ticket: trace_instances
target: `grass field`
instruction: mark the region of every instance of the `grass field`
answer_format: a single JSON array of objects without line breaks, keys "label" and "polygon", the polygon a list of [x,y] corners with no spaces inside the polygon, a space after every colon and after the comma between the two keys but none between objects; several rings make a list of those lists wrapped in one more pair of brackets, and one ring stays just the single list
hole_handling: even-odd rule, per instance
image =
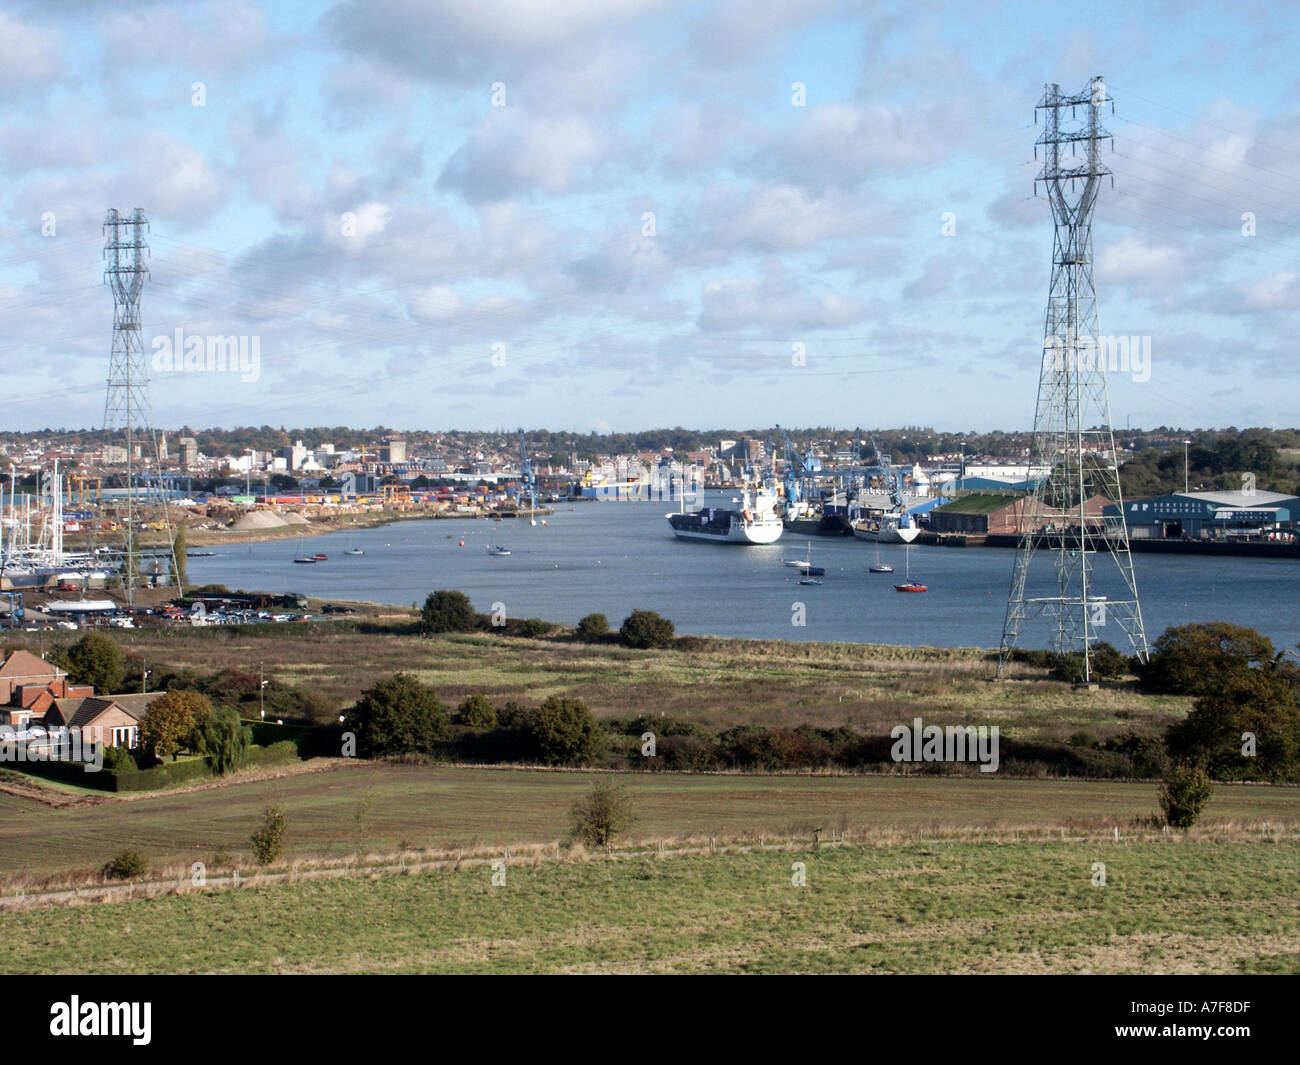
[{"label": "grass field", "polygon": [[[1081,729],[1100,739],[1131,731],[1154,733],[1188,713],[1190,698],[1146,695],[1122,684],[1089,694],[1048,679],[1043,671],[1019,665],[1005,682],[991,684],[993,665],[980,650],[692,638],[688,650],[633,651],[610,645],[591,646],[560,638],[535,640],[483,634],[426,638],[386,630],[376,623],[327,622],[309,626],[255,626],[113,632],[125,649],[146,659],[153,669],[184,668],[207,674],[226,669],[255,672],[262,665],[270,677],[319,692],[335,712],[352,704],[368,684],[403,670],[436,687],[445,703],[454,704],[476,691],[500,703],[512,699],[534,706],[553,693],[584,699],[598,717],[630,718],[650,711],[716,728],[740,724],[848,726],[880,735],[918,715],[935,724],[998,724],[1006,737],[1024,740],[1065,740]],[[29,644],[33,651],[76,637],[71,633]]]},{"label": "grass field", "polygon": [[[1023,973],[1087,972],[1300,972],[1300,843],[1201,840],[1131,843],[934,843],[523,864],[506,868],[506,884],[492,887],[487,867],[264,887],[0,915],[0,971],[7,973],[605,972],[986,972]],[[792,885],[793,862],[806,864],[806,887]],[[1106,886],[1094,886],[1095,862],[1105,863]]]},{"label": "grass field", "polygon": [[[283,804],[289,822],[287,857],[336,856],[403,848],[492,847],[559,840],[568,835],[571,805],[593,782],[593,773],[409,766],[340,762],[333,769],[212,788],[108,800],[97,805],[55,808],[0,792],[0,883],[28,883],[63,872],[96,870],[123,848],[141,849],[156,866],[170,862],[212,861],[222,847],[246,869],[250,860],[249,838],[270,799]],[[963,778],[625,774],[639,819],[629,839],[811,833],[812,829],[921,832],[970,828],[1039,831],[1135,825],[1157,811],[1157,785],[1148,783]],[[1205,829],[1268,822],[1276,829],[1300,828],[1300,788],[1220,785],[1202,819]]]}]

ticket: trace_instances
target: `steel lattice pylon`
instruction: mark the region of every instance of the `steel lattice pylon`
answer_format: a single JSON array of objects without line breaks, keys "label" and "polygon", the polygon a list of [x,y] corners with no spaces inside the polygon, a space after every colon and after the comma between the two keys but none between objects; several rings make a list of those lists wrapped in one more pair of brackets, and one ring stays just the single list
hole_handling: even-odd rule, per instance
[{"label": "steel lattice pylon", "polygon": [[[1099,160],[1100,142],[1108,137],[1098,117],[1107,99],[1103,78],[1097,76],[1083,93],[1063,95],[1058,85],[1049,84],[1035,112],[1045,111],[1046,129],[1036,143],[1046,151],[1043,166],[1036,180],[1044,184],[1055,222],[1053,264],[1037,400],[1030,477],[1036,465],[1047,470],[1022,503],[1019,525],[1021,540],[1014,566],[999,655],[1000,676],[1027,620],[1045,614],[1051,626],[1051,647],[1059,652],[1083,651],[1083,680],[1092,680],[1092,646],[1118,627],[1141,660],[1146,658],[1147,647],[1123,511],[1104,364],[1099,352],[1097,312],[1092,263],[1092,217],[1102,178],[1111,173]],[[1056,581],[1052,595],[1025,595],[1035,553],[1041,547],[1052,551]],[[1083,121],[1063,128],[1062,118],[1067,109],[1072,120],[1083,110]],[[1062,148],[1068,147],[1079,164],[1062,165]],[[1096,569],[1097,555],[1110,560]]]},{"label": "steel lattice pylon", "polygon": [[[140,315],[140,295],[149,272],[146,262],[149,247],[142,237],[149,224],[142,210],[136,207],[129,218],[110,208],[103,226],[106,239],[104,249],[105,277],[114,297],[114,320],[104,418],[105,446],[116,431],[123,431],[126,457],[126,508],[127,512],[122,575],[126,602],[132,605],[138,577],[135,506],[137,472],[134,454],[135,436],[142,438],[141,463],[152,459],[162,488],[162,476],[149,396],[147,365],[142,345]],[[162,494],[164,524],[166,529],[172,574],[178,573],[164,487]]]}]

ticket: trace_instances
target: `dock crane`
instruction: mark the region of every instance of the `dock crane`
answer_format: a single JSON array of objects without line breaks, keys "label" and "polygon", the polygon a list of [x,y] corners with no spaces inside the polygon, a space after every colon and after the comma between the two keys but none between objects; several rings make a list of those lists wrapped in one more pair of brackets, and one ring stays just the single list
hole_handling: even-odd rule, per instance
[{"label": "dock crane", "polygon": [[810,450],[806,457],[801,453],[788,433],[779,424],[775,426],[783,439],[785,466],[785,490],[788,509],[802,501],[810,494],[808,487],[815,487],[815,477],[817,466]]}]

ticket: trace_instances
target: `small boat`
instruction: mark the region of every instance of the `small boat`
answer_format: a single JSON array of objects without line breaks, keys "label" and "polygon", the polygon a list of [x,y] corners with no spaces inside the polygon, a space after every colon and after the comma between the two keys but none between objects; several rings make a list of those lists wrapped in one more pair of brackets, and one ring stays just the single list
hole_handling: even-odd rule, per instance
[{"label": "small boat", "polygon": [[364,554],[363,549],[353,547],[345,550],[345,555],[354,556],[359,556]]},{"label": "small boat", "polygon": [[806,560],[783,560],[784,565],[800,569],[806,576],[811,577],[824,576],[825,572],[824,568],[811,565],[811,542],[808,540],[807,547],[808,552]]},{"label": "small boat", "polygon": [[910,575],[910,543],[906,549],[907,553],[906,557],[907,561],[905,583],[894,585],[895,591],[903,593],[923,593],[928,591],[927,586],[922,583],[913,580]]},{"label": "small boat", "polygon": [[293,562],[297,564],[314,564],[318,561],[315,557],[304,556],[293,559]]},{"label": "small boat", "polygon": [[317,553],[311,556],[314,561],[319,562],[328,561],[328,555],[324,553]]},{"label": "small boat", "polygon": [[822,580],[815,577],[806,577],[802,578],[797,582],[801,585],[821,586],[824,582]]},{"label": "small boat", "polygon": [[869,572],[874,573],[893,573],[895,568],[887,564],[881,563],[879,555],[879,547],[877,541],[875,560],[874,564],[869,567]]}]

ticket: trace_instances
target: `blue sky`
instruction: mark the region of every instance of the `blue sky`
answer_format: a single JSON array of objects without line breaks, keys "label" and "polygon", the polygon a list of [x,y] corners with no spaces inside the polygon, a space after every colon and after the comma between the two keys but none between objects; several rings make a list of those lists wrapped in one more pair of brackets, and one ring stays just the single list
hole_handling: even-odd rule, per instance
[{"label": "blue sky", "polygon": [[156,424],[384,424],[407,428],[489,428],[521,424],[584,431],[662,426],[931,425],[949,430],[1030,427],[1053,237],[1046,199],[1033,197],[1034,106],[1048,80],[1073,93],[1101,73],[1113,98],[1114,188],[1103,187],[1094,230],[1101,333],[1150,337],[1151,379],[1111,375],[1111,402],[1116,425],[1295,426],[1300,377],[1293,349],[1300,313],[1300,78],[1294,71],[1298,16],[1284,4],[1094,3],[1090,5],[775,2],[346,0],[334,3],[44,3],[0,5],[0,99],[9,120],[0,131],[0,312],[7,429],[100,424],[113,306],[101,276],[104,211],[142,207],[151,220],[152,272],[141,307],[147,351],[154,336],[257,336],[262,360],[257,381],[214,372],[152,372]]}]

